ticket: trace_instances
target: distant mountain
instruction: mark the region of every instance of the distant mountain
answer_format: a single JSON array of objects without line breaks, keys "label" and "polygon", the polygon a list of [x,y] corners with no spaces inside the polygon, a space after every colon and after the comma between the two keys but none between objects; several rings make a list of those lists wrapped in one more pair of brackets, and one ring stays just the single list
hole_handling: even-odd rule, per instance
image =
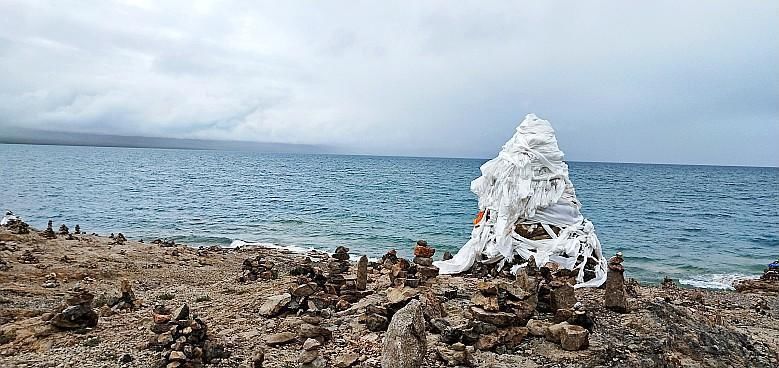
[{"label": "distant mountain", "polygon": [[0,127],[0,143],[46,145],[60,145],[112,147],[153,148],[248,151],[263,152],[294,153],[329,153],[335,151],[333,146],[277,143],[220,140],[186,139],[152,137],[112,135],[36,130],[32,129]]}]

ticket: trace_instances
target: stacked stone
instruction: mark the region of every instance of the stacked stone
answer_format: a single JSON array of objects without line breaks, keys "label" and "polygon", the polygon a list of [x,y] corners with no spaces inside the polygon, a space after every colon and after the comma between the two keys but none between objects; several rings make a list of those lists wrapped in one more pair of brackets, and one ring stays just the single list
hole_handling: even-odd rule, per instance
[{"label": "stacked stone", "polygon": [[57,274],[55,273],[50,273],[45,276],[45,280],[43,284],[41,286],[45,288],[56,288],[60,286],[60,285],[57,279]]},{"label": "stacked stone", "polygon": [[115,237],[113,233],[111,233],[109,237],[112,239],[114,239],[115,240],[109,244],[112,244],[123,245],[127,240],[125,236],[122,233],[118,233]]},{"label": "stacked stone", "polygon": [[76,223],[74,230],[74,234],[81,234],[81,230],[79,225],[77,224]]},{"label": "stacked stone", "polygon": [[223,358],[229,356],[222,346],[213,342],[209,339],[207,326],[204,322],[195,316],[191,316],[188,304],[184,304],[173,313],[163,306],[158,306],[154,308],[152,331],[156,334],[150,338],[149,347],[163,352],[156,366],[168,368],[200,366],[204,363],[209,363],[216,359]]},{"label": "stacked stone", "polygon": [[9,263],[1,258],[0,259],[0,271],[7,271],[11,269],[12,267],[12,266],[8,264]]},{"label": "stacked stone", "polygon": [[69,229],[65,224],[61,224],[61,225],[58,230],[58,234],[61,235],[68,235],[70,234]]},{"label": "stacked stone", "polygon": [[[474,319],[465,328],[458,328],[463,332],[459,340],[467,345],[473,345],[476,349],[501,353],[514,350],[527,334],[527,329],[523,327],[534,313],[535,309],[533,294],[525,291],[517,285],[505,282],[495,283],[482,281],[477,284],[477,291],[471,298],[472,305],[470,309]],[[457,334],[445,328],[446,332],[441,335],[450,341],[456,340]]]},{"label": "stacked stone", "polygon": [[135,309],[136,305],[136,299],[130,283],[128,279],[122,279],[119,291],[120,291],[120,296],[117,300],[112,303],[112,308],[121,310],[124,309]]},{"label": "stacked stone", "polygon": [[571,309],[577,301],[575,295],[573,285],[575,282],[575,275],[574,271],[564,269],[560,269],[558,264],[550,262],[542,266],[538,271],[538,285],[537,289],[538,303],[537,309],[542,312],[555,314],[558,309]]},{"label": "stacked stone", "polygon": [[20,263],[27,264],[35,264],[39,263],[39,259],[35,256],[34,256],[30,250],[25,250],[22,255],[21,255],[17,258]]},{"label": "stacked stone", "polygon": [[55,239],[56,237],[56,235],[54,231],[53,230],[53,225],[51,220],[49,220],[47,225],[47,229],[41,234],[42,236],[48,239]]},{"label": "stacked stone", "polygon": [[258,279],[266,280],[278,278],[278,272],[274,268],[275,264],[271,261],[265,259],[262,255],[258,255],[252,259],[251,257],[244,260],[242,266],[242,274],[239,278],[240,282],[256,281]]},{"label": "stacked stone", "polygon": [[417,265],[408,262],[406,259],[398,258],[395,264],[392,266],[390,274],[390,280],[393,286],[398,287],[403,287],[405,286],[414,288],[418,287],[420,281],[417,275]]},{"label": "stacked stone", "polygon": [[608,267],[607,278],[605,283],[604,304],[605,307],[613,311],[620,313],[627,313],[628,311],[624,274],[624,266],[622,266],[623,259],[621,251],[618,253],[608,261]]},{"label": "stacked stone", "polygon": [[[349,248],[342,246],[338,246],[335,251],[331,256],[332,259],[328,261],[327,265],[328,269],[327,281],[325,285],[325,293],[333,295],[339,295],[341,288],[345,285],[347,281],[344,274],[348,274],[350,267],[349,256]],[[354,289],[356,289],[356,280],[353,284]]]},{"label": "stacked stone", "polygon": [[172,247],[176,246],[175,240],[169,239],[171,240],[167,240],[159,239],[160,238],[153,240],[152,243],[158,245],[162,247]]},{"label": "stacked stone", "polygon": [[98,322],[98,315],[92,308],[93,294],[84,289],[79,286],[77,286],[69,292],[69,297],[66,299],[64,304],[59,307],[53,315],[49,315],[51,325],[57,328],[67,330],[90,328],[95,327]]},{"label": "stacked stone", "polygon": [[303,322],[300,326],[298,332],[298,339],[301,341],[305,341],[309,339],[313,339],[322,344],[331,339],[332,335],[332,331],[329,329],[322,326],[322,319],[317,316],[303,316],[302,319]]},{"label": "stacked stone", "polygon": [[300,363],[300,368],[323,368],[326,366],[326,362],[320,353],[319,350],[322,344],[316,340],[310,338],[305,340],[302,350],[298,358],[298,362]]},{"label": "stacked stone", "polygon": [[378,305],[369,305],[366,309],[365,314],[361,315],[359,321],[364,324],[365,324],[367,329],[374,332],[385,331],[387,329],[391,316],[387,307]]},{"label": "stacked stone", "polygon": [[414,257],[413,261],[417,266],[417,272],[420,278],[423,282],[436,277],[439,273],[439,269],[432,264],[433,260],[432,258],[435,253],[435,249],[428,246],[428,243],[424,240],[418,240],[414,249]]}]

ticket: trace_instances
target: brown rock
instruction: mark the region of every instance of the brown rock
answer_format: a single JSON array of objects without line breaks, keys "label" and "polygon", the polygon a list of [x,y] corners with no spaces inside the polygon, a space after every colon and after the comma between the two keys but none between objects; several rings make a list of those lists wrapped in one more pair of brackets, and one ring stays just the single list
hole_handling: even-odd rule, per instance
[{"label": "brown rock", "polygon": [[474,293],[470,301],[475,305],[487,311],[496,312],[500,310],[498,303],[498,299],[497,295],[484,295],[480,293]]},{"label": "brown rock", "polygon": [[628,306],[627,302],[623,271],[613,269],[609,267],[605,284],[604,303],[605,307],[616,312],[623,313],[628,313]]},{"label": "brown rock", "polygon": [[291,300],[291,294],[287,293],[283,293],[285,294],[273,296],[267,299],[264,303],[260,308],[259,313],[261,316],[268,317],[272,317],[277,315],[281,313],[287,306]]},{"label": "brown rock", "polygon": [[580,326],[572,325],[564,326],[560,341],[562,349],[570,351],[576,351],[584,349],[589,345],[588,337],[589,333],[587,330]]},{"label": "brown rock", "polygon": [[357,354],[349,352],[338,356],[335,360],[335,368],[347,368],[352,366],[356,363],[359,358]]},{"label": "brown rock", "polygon": [[405,302],[413,298],[419,294],[418,289],[407,287],[397,287],[388,289],[387,295],[388,303],[393,304]]},{"label": "brown rock", "polygon": [[540,337],[545,336],[547,328],[553,324],[546,321],[536,320],[537,319],[532,319],[527,322],[526,326],[528,330],[531,335]]},{"label": "brown rock", "polygon": [[270,335],[265,338],[265,343],[270,346],[276,346],[290,343],[296,340],[297,335],[291,332],[283,332]]},{"label": "brown rock", "polygon": [[483,309],[475,306],[471,306],[470,309],[475,319],[485,322],[493,324],[500,327],[506,327],[512,325],[516,319],[516,315],[514,313],[502,312],[490,312]]},{"label": "brown rock", "polygon": [[574,289],[570,284],[566,283],[561,283],[561,285],[555,287],[551,290],[550,299],[550,306],[552,311],[555,311],[559,309],[568,309],[573,307],[577,300],[576,299]]},{"label": "brown rock", "polygon": [[363,255],[359,260],[357,264],[357,275],[356,286],[357,290],[366,290],[367,286],[368,261],[367,256]]}]

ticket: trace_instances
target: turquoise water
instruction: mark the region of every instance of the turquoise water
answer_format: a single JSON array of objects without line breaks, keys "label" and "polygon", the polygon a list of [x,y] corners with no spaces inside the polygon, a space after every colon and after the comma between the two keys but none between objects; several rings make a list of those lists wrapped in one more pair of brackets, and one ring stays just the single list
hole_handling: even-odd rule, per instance
[{"label": "turquoise water", "polygon": [[[322,155],[270,154],[238,152],[17,145],[0,145],[0,207],[15,211],[35,227],[44,228],[48,219],[73,227],[77,223],[88,232],[122,232],[130,238],[174,237],[179,243],[229,245],[234,239],[324,249],[346,244],[354,252],[377,256],[394,248],[407,255],[413,241],[424,238],[441,250],[455,251],[468,240],[478,201],[468,188],[485,160]],[[690,284],[715,287],[735,276],[760,274],[765,264],[779,257],[779,168],[722,167],[569,162],[570,173],[586,216],[592,220],[606,252],[625,251],[627,274],[642,281],[655,282],[668,275]]]}]

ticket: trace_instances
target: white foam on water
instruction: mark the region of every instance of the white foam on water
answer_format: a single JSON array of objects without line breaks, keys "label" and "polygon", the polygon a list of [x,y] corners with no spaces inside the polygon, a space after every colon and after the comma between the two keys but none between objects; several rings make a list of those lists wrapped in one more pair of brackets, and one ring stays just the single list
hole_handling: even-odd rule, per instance
[{"label": "white foam on water", "polygon": [[241,240],[233,240],[227,248],[233,248],[249,246],[261,247],[274,249],[287,250],[295,253],[299,253],[303,254],[317,251],[312,247],[307,248],[294,245],[280,245],[271,243],[257,242],[248,242]]},{"label": "white foam on water", "polygon": [[728,290],[734,290],[733,286],[737,281],[749,279],[756,279],[760,276],[735,273],[729,274],[718,274],[698,275],[685,279],[680,279],[678,283],[698,288]]}]

